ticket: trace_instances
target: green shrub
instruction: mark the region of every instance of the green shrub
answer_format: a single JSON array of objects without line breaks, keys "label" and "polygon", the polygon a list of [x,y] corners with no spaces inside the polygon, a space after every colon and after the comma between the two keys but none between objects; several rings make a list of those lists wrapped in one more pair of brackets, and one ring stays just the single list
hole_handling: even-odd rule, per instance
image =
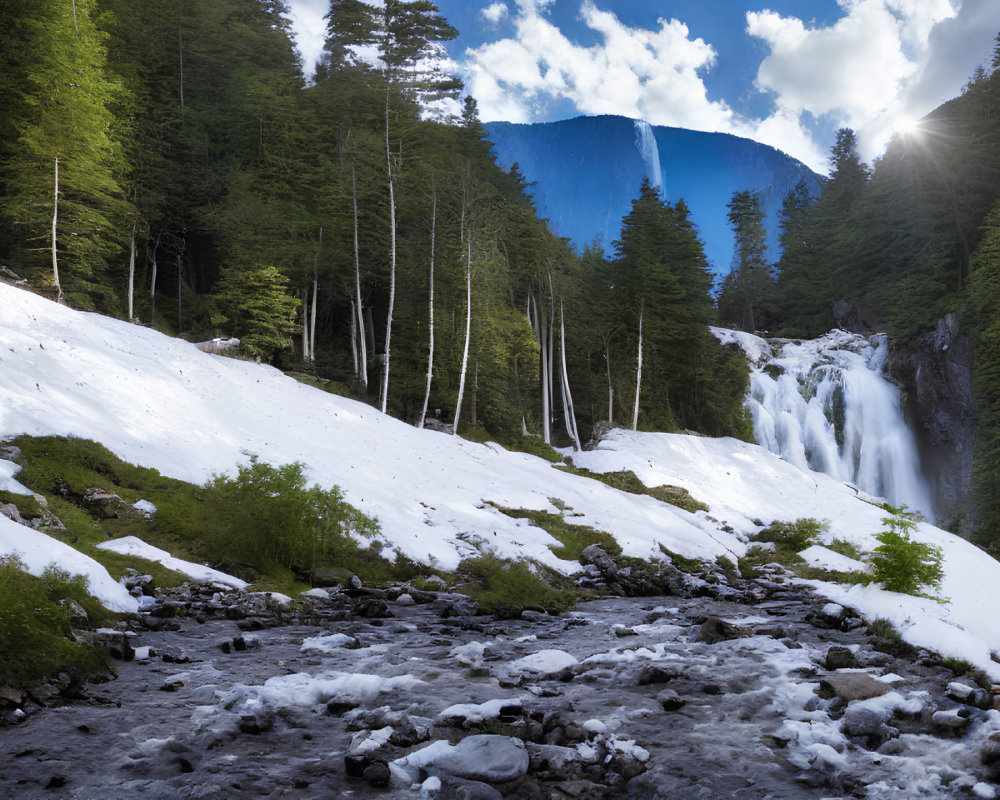
[{"label": "green shrub", "polygon": [[854,560],[861,560],[865,552],[855,543],[845,539],[835,538],[828,546],[829,549]]},{"label": "green shrub", "polygon": [[890,620],[882,618],[877,618],[868,624],[866,631],[870,635],[879,638],[895,641],[902,641],[902,636]]},{"label": "green shrub", "polygon": [[794,522],[786,521],[775,521],[756,535],[758,541],[774,543],[779,549],[785,549],[798,552],[818,543],[822,532],[828,527],[828,523],[811,518],[798,518]]},{"label": "green shrub", "polygon": [[337,486],[326,491],[316,484],[307,488],[303,464],[295,463],[274,467],[252,457],[250,463],[239,467],[236,476],[218,475],[206,488],[206,501],[201,507],[205,524],[201,527],[207,546],[214,558],[250,563],[262,569],[299,567],[307,570],[322,565],[336,565],[339,556],[358,549],[352,535],[373,536],[378,532],[377,522],[348,504]]},{"label": "green shrub", "polygon": [[501,618],[515,618],[525,609],[543,610],[550,613],[560,613],[573,607],[576,598],[572,591],[556,588],[551,584],[559,580],[558,576],[539,566],[521,561],[516,562],[500,559],[492,554],[462,561],[455,573],[462,579],[471,582],[462,590],[479,601],[481,610]]},{"label": "green shrub", "polygon": [[880,543],[871,556],[874,580],[881,583],[885,590],[916,595],[923,586],[939,589],[943,574],[941,549],[937,546],[912,540],[909,534],[916,524],[912,520],[895,517],[885,517],[882,521],[888,528],[876,536]]},{"label": "green shrub", "polygon": [[58,601],[69,598],[81,604],[96,624],[109,615],[87,592],[86,579],[79,576],[72,577],[62,571],[49,567],[41,577],[31,576],[17,556],[0,556],[0,654],[0,685],[29,686],[62,669],[73,667],[91,671],[107,669],[106,657],[99,651],[68,639],[70,633],[69,612]]}]

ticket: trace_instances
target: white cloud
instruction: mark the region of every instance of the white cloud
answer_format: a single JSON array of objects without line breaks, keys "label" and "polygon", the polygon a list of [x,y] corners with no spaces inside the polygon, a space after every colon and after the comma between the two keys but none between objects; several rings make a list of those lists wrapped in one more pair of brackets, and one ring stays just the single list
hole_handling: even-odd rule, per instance
[{"label": "white cloud", "polygon": [[302,58],[304,70],[307,76],[312,75],[317,61],[321,53],[325,39],[326,23],[324,16],[329,8],[329,0],[290,0],[288,18],[292,25],[296,46]]},{"label": "white cloud", "polygon": [[763,119],[741,117],[724,101],[709,99],[704,79],[718,57],[711,44],[691,36],[687,26],[675,19],[659,19],[655,30],[629,27],[591,0],[580,3],[580,19],[599,39],[590,47],[575,43],[553,24],[547,12],[554,0],[517,0],[512,4],[495,3],[490,9],[502,6],[515,23],[516,35],[468,50],[463,68],[469,92],[477,98],[482,118],[526,122],[547,118],[554,104],[568,101],[584,114],[614,113],[662,124],[748,136],[786,151],[821,172],[827,168],[828,142],[818,142],[808,122],[815,117],[857,130],[863,158],[878,156],[901,119],[917,119],[959,91],[976,66],[991,53],[993,37],[1000,28],[999,0],[839,0],[844,15],[826,27],[809,26],[800,19],[766,11],[747,13],[747,34],[764,42],[769,52],[757,69],[756,88],[773,99],[773,110]]},{"label": "white cloud", "polygon": [[552,0],[517,0],[516,39],[503,39],[466,52],[467,85],[478,102],[483,119],[525,120],[544,115],[546,107],[554,101],[569,99],[583,114],[611,113],[643,118],[653,123],[712,129],[728,129],[732,124],[733,112],[723,103],[709,101],[699,71],[709,68],[717,58],[713,48],[700,39],[691,40],[687,26],[677,21],[660,19],[658,30],[628,28],[613,13],[599,9],[591,0],[585,0],[581,7],[581,20],[602,39],[598,44],[588,47],[572,43],[545,15]]},{"label": "white cloud", "polygon": [[509,15],[509,7],[504,3],[500,2],[496,2],[481,10],[481,15],[489,22],[493,24],[497,24],[503,19]]}]

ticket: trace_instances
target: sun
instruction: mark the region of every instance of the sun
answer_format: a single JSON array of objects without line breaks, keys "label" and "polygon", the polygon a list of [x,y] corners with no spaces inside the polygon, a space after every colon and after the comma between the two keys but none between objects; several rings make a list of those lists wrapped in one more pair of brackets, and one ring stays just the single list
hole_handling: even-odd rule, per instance
[{"label": "sun", "polygon": [[893,132],[905,138],[921,138],[924,132],[922,120],[918,118],[908,117],[901,117],[893,124]]}]

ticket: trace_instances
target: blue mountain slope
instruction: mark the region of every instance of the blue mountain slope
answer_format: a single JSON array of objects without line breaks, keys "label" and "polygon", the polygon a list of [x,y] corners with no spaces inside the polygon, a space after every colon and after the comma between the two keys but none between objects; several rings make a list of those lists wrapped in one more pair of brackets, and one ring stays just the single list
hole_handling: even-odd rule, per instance
[{"label": "blue mountain slope", "polygon": [[619,116],[595,116],[548,123],[522,124],[491,122],[486,125],[498,164],[506,170],[516,162],[529,183],[540,215],[548,218],[553,232],[571,240],[579,250],[597,239],[609,252],[644,176],[655,185],[660,181],[665,199],[673,203],[683,197],[700,232],[715,273],[723,274],[729,271],[734,243],[726,218],[726,206],[735,191],[760,190],[767,218],[768,238],[772,259],[778,258],[778,211],[784,196],[803,178],[814,194],[819,194],[821,178],[802,163],[769,146],[727,134],[697,132],[684,129],[647,125]]}]

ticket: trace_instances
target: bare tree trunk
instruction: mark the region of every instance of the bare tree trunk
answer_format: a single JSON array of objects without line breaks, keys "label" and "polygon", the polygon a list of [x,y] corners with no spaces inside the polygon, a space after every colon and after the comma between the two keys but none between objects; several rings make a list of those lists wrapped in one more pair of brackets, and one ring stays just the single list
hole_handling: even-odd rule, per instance
[{"label": "bare tree trunk", "polygon": [[608,381],[608,422],[609,426],[613,426],[613,399],[614,395],[613,388],[610,364],[611,359],[609,341],[607,337],[602,332],[602,338],[604,343],[605,349],[606,368]]},{"label": "bare tree trunk", "polygon": [[54,176],[54,198],[53,213],[51,229],[51,247],[53,274],[54,285],[57,291],[57,303],[62,303],[63,299],[63,293],[59,277],[57,254],[57,227],[58,207],[59,185],[59,166],[58,157],[55,157]]},{"label": "bare tree trunk", "polygon": [[429,343],[428,366],[426,381],[425,396],[418,427],[423,429],[428,408],[432,382],[434,358],[434,278],[435,256],[436,216],[436,187],[432,176],[431,187],[431,198],[432,204],[430,250],[429,291]]},{"label": "bare tree trunk", "polygon": [[77,20],[76,5],[75,0],[73,0],[72,5],[73,18],[74,24],[74,28],[77,35],[79,35],[79,30]]},{"label": "bare tree trunk", "polygon": [[644,299],[642,299],[640,309],[638,350],[637,359],[637,373],[635,397],[632,425],[632,431],[637,430],[637,424],[639,412],[640,393],[641,385],[642,359],[643,322],[644,306]]},{"label": "bare tree trunk", "polygon": [[573,439],[577,450],[582,452],[582,446],[575,418],[575,412],[568,377],[568,371],[566,361],[565,330],[563,303],[561,299],[560,308],[561,346],[562,376],[564,391],[564,403],[566,407],[567,425],[568,432]]},{"label": "bare tree trunk", "polygon": [[309,290],[307,286],[303,291],[302,324],[302,360],[307,363],[310,359],[308,323],[309,301]]},{"label": "bare tree trunk", "polygon": [[358,221],[358,211],[356,181],[356,167],[352,164],[353,225],[355,272],[355,303],[360,345],[360,377],[362,384],[366,391],[368,387],[367,364],[367,339],[362,307],[360,269]]},{"label": "bare tree trunk", "polygon": [[543,441],[547,444],[551,444],[551,432],[550,428],[551,410],[550,400],[551,394],[549,382],[550,372],[548,363],[549,353],[547,346],[547,321],[540,301],[535,303],[535,312],[537,319],[537,334],[539,339],[541,360],[542,423],[543,435]]},{"label": "bare tree trunk", "polygon": [[356,311],[354,298],[351,301],[351,348],[353,360],[354,374],[357,377],[359,369],[358,358],[357,324],[358,316]]},{"label": "bare tree trunk", "polygon": [[184,104],[184,78],[183,55],[182,23],[179,20],[178,27],[179,53],[179,96],[182,122],[183,122],[185,109]]},{"label": "bare tree trunk", "polygon": [[389,85],[387,81],[386,92],[385,119],[385,140],[387,160],[387,170],[389,194],[390,228],[390,272],[389,295],[386,329],[382,388],[380,410],[385,414],[387,409],[391,346],[391,333],[394,309],[396,268],[396,220],[393,176],[389,136],[389,115],[390,111],[389,94]]},{"label": "bare tree trunk", "polygon": [[467,251],[467,304],[465,341],[460,376],[460,380],[455,411],[453,421],[453,434],[457,435],[467,370],[471,329],[471,233],[466,237]]},{"label": "bare tree trunk", "polygon": [[318,256],[322,243],[323,230],[320,226],[319,233],[319,240],[316,252],[314,256],[314,269],[312,291],[312,300],[309,332],[310,350],[310,361],[315,363],[316,357],[316,326],[318,299]]},{"label": "bare tree trunk", "polygon": [[127,309],[127,320],[132,321],[134,317],[134,293],[135,271],[135,261],[136,239],[137,221],[134,219],[131,237],[131,242],[129,266]]},{"label": "bare tree trunk", "polygon": [[157,269],[157,254],[160,238],[162,234],[162,229],[157,235],[152,254],[152,268],[150,293],[151,305],[151,324],[155,322],[155,303],[156,291]]}]

